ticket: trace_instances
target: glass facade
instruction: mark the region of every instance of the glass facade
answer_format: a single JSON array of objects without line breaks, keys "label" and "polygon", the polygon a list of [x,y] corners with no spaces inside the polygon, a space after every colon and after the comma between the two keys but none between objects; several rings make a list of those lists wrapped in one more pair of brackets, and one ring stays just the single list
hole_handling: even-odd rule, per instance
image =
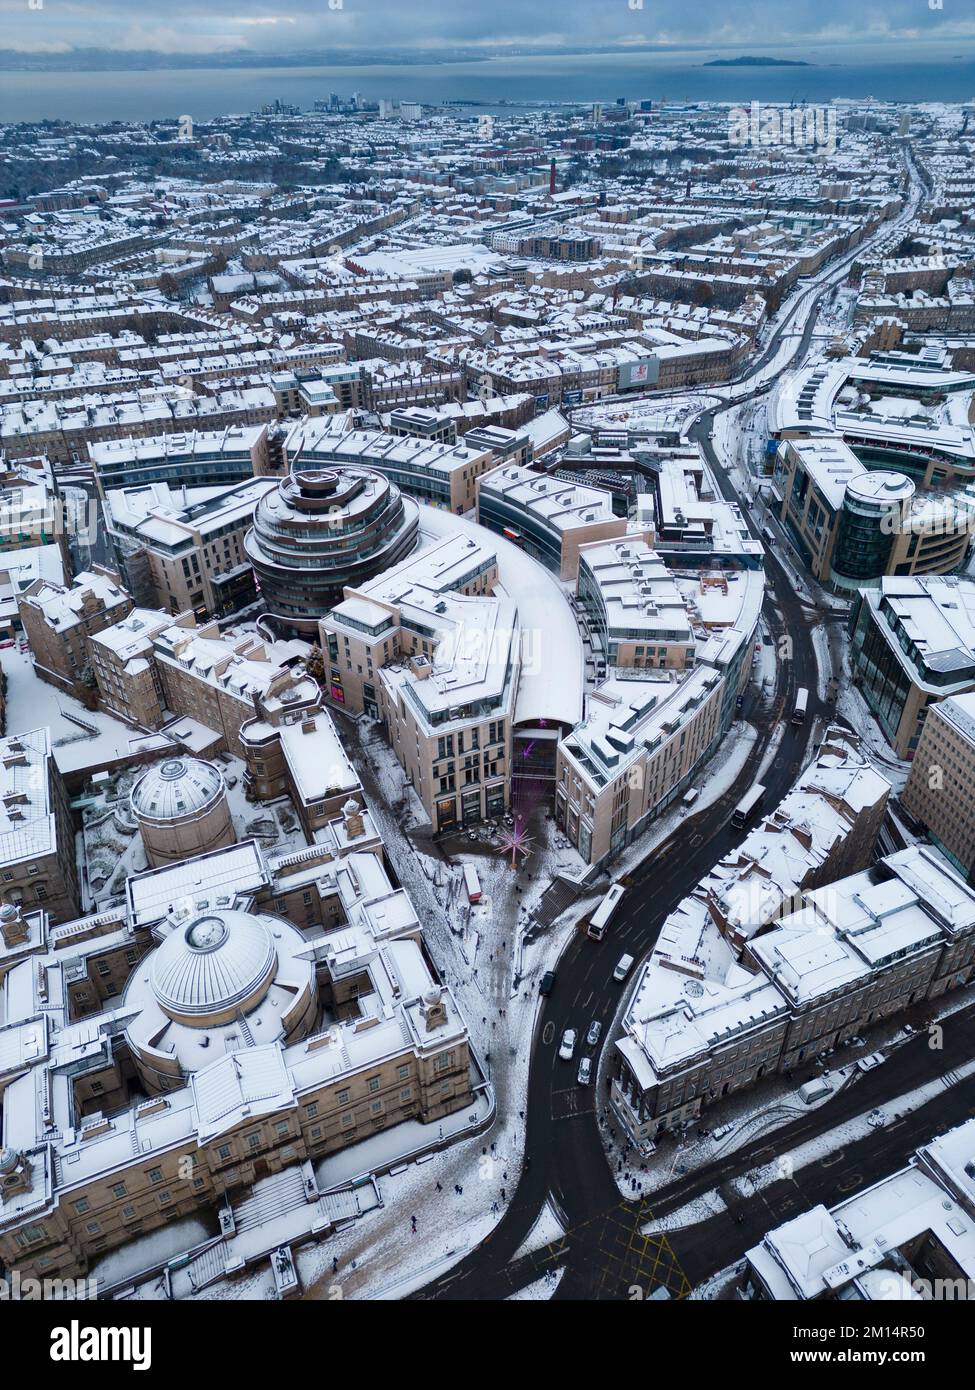
[{"label": "glass facade", "polygon": [[314,635],[319,618],[342,600],[344,587],[358,585],[401,560],[414,548],[418,535],[418,511],[414,503],[405,504],[399,490],[380,475],[364,469],[338,469],[290,474],[274,491],[265,495],[255,509],[254,524],[245,539],[245,551],[255,570],[270,615],[285,629],[303,635]]}]

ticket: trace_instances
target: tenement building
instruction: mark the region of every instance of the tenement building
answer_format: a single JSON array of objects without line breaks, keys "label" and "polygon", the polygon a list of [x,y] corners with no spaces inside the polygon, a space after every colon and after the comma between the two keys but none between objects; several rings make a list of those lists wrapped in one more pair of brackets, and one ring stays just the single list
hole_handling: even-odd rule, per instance
[{"label": "tenement building", "polygon": [[710,904],[706,889],[692,895],[666,920],[654,952],[640,974],[619,1041],[611,1097],[614,1110],[637,1145],[698,1118],[704,1108],[773,1074],[787,1073],[913,1005],[969,983],[975,973],[975,894],[933,850],[912,846],[846,878],[801,893],[798,905],[749,937],[739,953]]},{"label": "tenement building", "polygon": [[121,621],[133,607],[130,597],[121,586],[118,574],[97,564],[92,569],[78,574],[69,586],[39,578],[17,595],[17,606],[21,624],[33,657],[35,674],[68,693],[84,697],[86,691],[95,689],[90,668],[90,636]]},{"label": "tenement building", "polygon": [[80,897],[74,831],[67,793],[51,750],[49,729],[40,728],[0,739],[0,899],[29,911],[42,909],[51,921],[66,921],[76,916],[80,906]]},{"label": "tenement building", "polygon": [[304,667],[311,650],[301,641],[265,641],[254,630],[229,628],[221,632],[216,622],[195,626],[192,614],[176,615],[136,608],[120,623],[97,634],[90,642],[93,668],[103,707],[128,723],[159,730],[176,716],[191,717],[212,732],[213,746],[245,757],[240,727],[254,716],[272,725],[296,720],[320,707],[320,689]]}]

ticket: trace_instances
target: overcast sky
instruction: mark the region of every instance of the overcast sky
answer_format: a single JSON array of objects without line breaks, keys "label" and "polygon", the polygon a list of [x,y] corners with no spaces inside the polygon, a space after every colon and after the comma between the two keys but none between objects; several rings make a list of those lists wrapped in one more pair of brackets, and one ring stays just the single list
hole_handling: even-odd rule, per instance
[{"label": "overcast sky", "polygon": [[803,47],[841,47],[903,55],[913,46],[939,41],[953,46],[952,51],[970,53],[975,42],[975,5],[972,0],[938,0],[679,0],[591,0],[192,0],[163,0],[157,5],[141,0],[0,0],[0,47],[53,53],[79,47],[203,54],[245,48],[259,56],[334,48],[528,45],[643,44],[674,48],[702,44],[742,54],[774,45],[784,53]]}]

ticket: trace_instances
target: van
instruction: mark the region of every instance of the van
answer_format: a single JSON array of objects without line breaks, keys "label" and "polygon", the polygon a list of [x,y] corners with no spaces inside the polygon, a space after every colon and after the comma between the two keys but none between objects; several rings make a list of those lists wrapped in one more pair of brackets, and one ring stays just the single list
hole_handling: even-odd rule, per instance
[{"label": "van", "polygon": [[698,799],[701,791],[697,788],[690,788],[684,795],[682,799],[682,805],[686,808],[691,807]]},{"label": "van", "polygon": [[829,1082],[823,1077],[817,1077],[800,1086],[798,1094],[804,1104],[812,1104],[832,1094],[833,1089]]},{"label": "van", "polygon": [[613,979],[619,983],[624,980],[632,967],[634,960],[633,956],[628,954],[624,954],[619,961],[613,972]]}]

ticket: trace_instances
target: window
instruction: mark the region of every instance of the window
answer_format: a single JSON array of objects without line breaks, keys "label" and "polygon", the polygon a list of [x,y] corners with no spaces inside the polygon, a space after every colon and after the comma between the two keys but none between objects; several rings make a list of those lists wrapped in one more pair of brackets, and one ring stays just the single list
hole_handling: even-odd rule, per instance
[{"label": "window", "polygon": [[230,1145],[221,1145],[218,1149],[218,1155],[221,1160],[226,1161],[230,1159],[232,1151]]},{"label": "window", "polygon": [[147,1171],[150,1182],[154,1184],[160,1183],[164,1180],[161,1168],[155,1168]]},{"label": "window", "polygon": [[78,1214],[82,1214],[86,1212],[90,1209],[90,1204],[87,1198],[81,1198],[74,1202],[74,1209]]},{"label": "window", "polygon": [[346,1129],[353,1127],[355,1123],[355,1115],[351,1112],[345,1112],[341,1118],[341,1128]]},{"label": "window", "polygon": [[135,1208],[131,1205],[124,1205],[121,1211],[121,1217],[123,1221],[131,1221],[135,1219]]},{"label": "window", "polygon": [[311,1118],[316,1117],[318,1110],[318,1102],[313,1102],[308,1104],[304,1108],[306,1117]]},{"label": "window", "polygon": [[22,1248],[38,1243],[46,1238],[46,1229],[41,1225],[30,1225],[15,1234],[15,1242]]},{"label": "window", "polygon": [[376,1092],[380,1089],[381,1081],[379,1076],[369,1078],[368,1083],[367,1083],[369,1092]]},{"label": "window", "polygon": [[410,1075],[410,1068],[409,1064],[399,1065],[398,1072],[399,1079],[407,1079]]},{"label": "window", "polygon": [[260,1147],[261,1139],[260,1133],[254,1133],[247,1136],[247,1140],[249,1147],[253,1150]]},{"label": "window", "polygon": [[116,1183],[111,1188],[112,1194],[116,1199],[120,1199],[126,1196],[125,1183]]},{"label": "window", "polygon": [[170,1204],[171,1198],[168,1190],[158,1194],[157,1201],[160,1207],[164,1207]]},{"label": "window", "polygon": [[337,1092],[337,1096],[336,1098],[339,1105],[345,1105],[348,1101],[350,1097],[350,1092],[348,1089],[344,1089]]},{"label": "window", "polygon": [[289,1121],[280,1121],[275,1123],[275,1132],[277,1136],[282,1137],[289,1135]]}]

